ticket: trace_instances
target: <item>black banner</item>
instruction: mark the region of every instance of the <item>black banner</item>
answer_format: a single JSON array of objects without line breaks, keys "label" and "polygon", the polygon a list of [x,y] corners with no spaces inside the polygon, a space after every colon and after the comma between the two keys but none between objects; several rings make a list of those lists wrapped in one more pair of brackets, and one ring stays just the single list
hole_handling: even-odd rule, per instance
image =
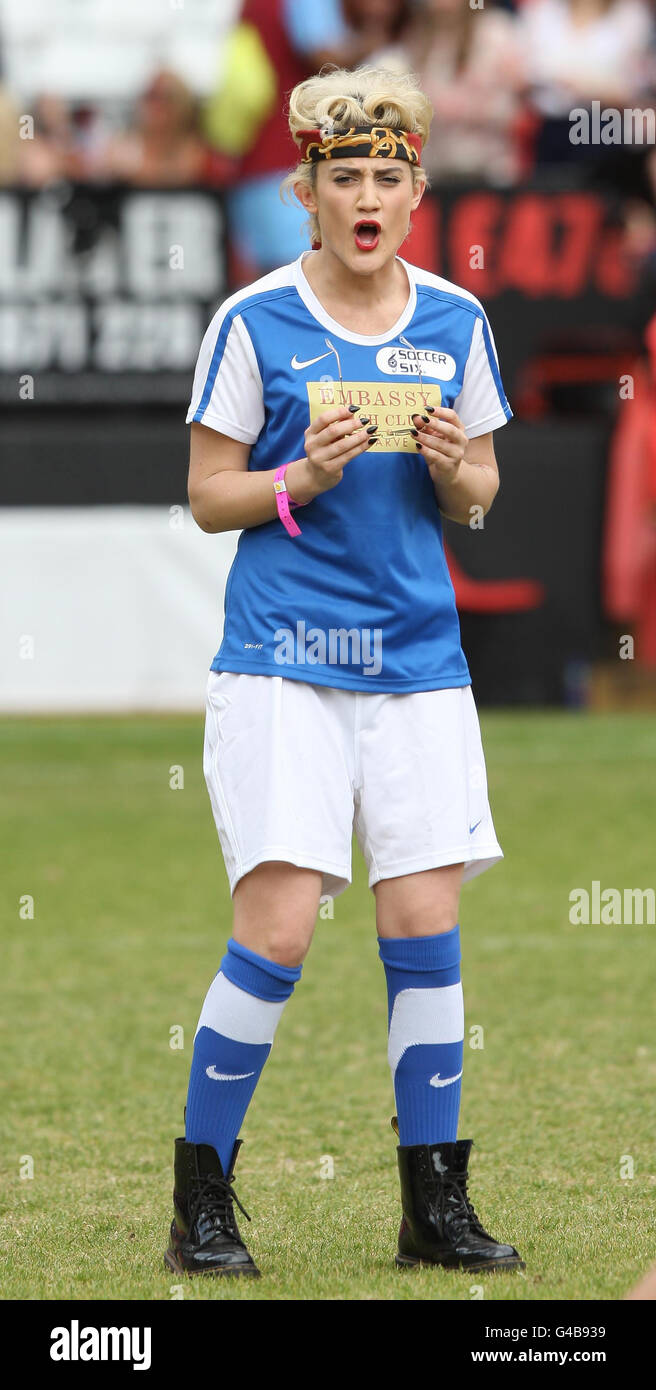
[{"label": "black banner", "polygon": [[[0,191],[0,399],[7,406],[30,400],[36,405],[187,405],[200,339],[214,311],[229,291],[223,197],[211,190],[142,190],[60,184],[46,190]],[[403,256],[473,292],[484,304],[494,328],[506,389],[511,400],[518,370],[534,354],[566,348],[638,348],[643,310],[620,251],[619,207],[602,193],[525,187],[516,190],[446,189],[425,197],[410,238],[401,249]]]},{"label": "black banner", "polygon": [[205,190],[166,190],[99,189],[61,184],[44,191],[3,191],[0,197],[0,398],[6,405],[32,400],[39,405],[186,403],[200,341],[209,319],[227,293],[225,220],[221,195]]}]

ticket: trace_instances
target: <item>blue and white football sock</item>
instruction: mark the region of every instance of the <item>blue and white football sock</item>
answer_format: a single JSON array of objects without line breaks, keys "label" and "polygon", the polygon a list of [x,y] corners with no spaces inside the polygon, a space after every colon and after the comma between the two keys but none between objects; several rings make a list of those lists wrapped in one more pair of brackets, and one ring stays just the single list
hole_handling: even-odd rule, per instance
[{"label": "blue and white football sock", "polygon": [[301,978],[302,967],[286,967],[261,956],[230,938],[220,968],[211,985],[203,1005],[195,1036],[185,1118],[186,1141],[213,1145],[218,1153],[224,1174],[228,1172],[235,1141],[262,1070],[270,1052],[278,1023],[295,984]]},{"label": "blue and white football sock", "polygon": [[455,1141],[457,1136],[464,1043],[464,1010],[460,968],[459,924],[447,933],[412,938],[378,938],[380,956],[384,965],[388,991],[388,1057],[394,1086],[399,1128],[399,1143],[403,1146]]}]

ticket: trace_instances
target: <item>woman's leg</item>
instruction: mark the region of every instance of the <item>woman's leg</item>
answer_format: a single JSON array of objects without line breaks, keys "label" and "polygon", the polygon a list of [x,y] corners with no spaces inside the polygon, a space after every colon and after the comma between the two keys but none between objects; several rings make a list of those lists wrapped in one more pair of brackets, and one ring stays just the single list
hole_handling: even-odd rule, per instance
[{"label": "woman's leg", "polygon": [[385,967],[389,1005],[389,1057],[397,1106],[398,1157],[403,1211],[396,1264],[403,1267],[424,1263],[477,1270],[525,1267],[515,1247],[497,1242],[482,1226],[467,1195],[468,1165],[472,1141],[457,1139],[464,1042],[464,1015],[460,967],[458,904],[464,864],[455,865],[382,880],[375,885],[379,951]]},{"label": "woman's leg", "polygon": [[401,1146],[456,1141],[459,1115],[464,1038],[464,1008],[460,972],[459,899],[464,867],[462,863],[381,880],[374,886],[379,953],[384,964],[388,994],[388,1056],[394,1086]]},{"label": "woman's leg", "polygon": [[376,924],[379,937],[410,937],[430,935],[449,931],[458,923],[460,895],[464,864],[452,864],[442,867],[380,880],[373,888],[376,902]]},{"label": "woman's leg", "polygon": [[320,901],[322,875],[317,871],[300,868],[286,862],[272,861],[260,864],[240,879],[233,893],[234,913],[233,931],[218,972],[205,999],[196,1032],[186,1108],[186,1141],[213,1145],[219,1155],[224,1173],[228,1172],[234,1144],[271,1047],[279,1020],[298,980],[311,941]]},{"label": "woman's leg", "polygon": [[244,946],[279,964],[292,967],[301,965],[309,949],[317,917],[322,887],[322,874],[316,870],[300,868],[288,862],[270,861],[260,864],[240,879],[233,893],[233,938]]}]

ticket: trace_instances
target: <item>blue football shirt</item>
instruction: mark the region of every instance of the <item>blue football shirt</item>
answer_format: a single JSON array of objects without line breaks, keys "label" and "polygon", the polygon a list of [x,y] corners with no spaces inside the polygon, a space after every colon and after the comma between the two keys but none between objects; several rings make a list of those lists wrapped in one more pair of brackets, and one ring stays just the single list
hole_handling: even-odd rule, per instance
[{"label": "blue football shirt", "polygon": [[199,352],[187,422],[196,421],[250,445],[249,469],[267,470],[304,456],[304,433],[310,421],[333,404],[354,404],[378,426],[378,444],[345,465],[341,482],[293,514],[303,534],[291,538],[279,519],[242,530],[226,586],[224,635],[211,669],[286,677],[351,690],[408,692],[469,685],[471,678],[461,644],[454,593],[444,553],[441,516],[429,470],[411,435],[412,417],[425,404],[456,409],[469,439],[498,428],[513,416],[502,385],[492,332],[480,302],[466,290],[402,260],[411,288],[405,310],[390,331],[373,337],[352,333],[331,318],[314,294],[302,269],[306,254],[225,300],[209,325]]}]

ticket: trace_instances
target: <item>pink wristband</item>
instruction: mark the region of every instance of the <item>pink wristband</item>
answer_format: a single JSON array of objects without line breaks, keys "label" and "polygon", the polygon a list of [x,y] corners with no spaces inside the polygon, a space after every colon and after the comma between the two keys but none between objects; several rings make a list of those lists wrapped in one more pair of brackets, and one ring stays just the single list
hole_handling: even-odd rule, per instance
[{"label": "pink wristband", "polygon": [[290,463],[286,463],[279,466],[274,475],[274,487],[279,517],[289,534],[293,537],[301,534],[301,530],[291,516],[290,507],[303,506],[308,504],[295,502],[288,493],[284,475]]}]

